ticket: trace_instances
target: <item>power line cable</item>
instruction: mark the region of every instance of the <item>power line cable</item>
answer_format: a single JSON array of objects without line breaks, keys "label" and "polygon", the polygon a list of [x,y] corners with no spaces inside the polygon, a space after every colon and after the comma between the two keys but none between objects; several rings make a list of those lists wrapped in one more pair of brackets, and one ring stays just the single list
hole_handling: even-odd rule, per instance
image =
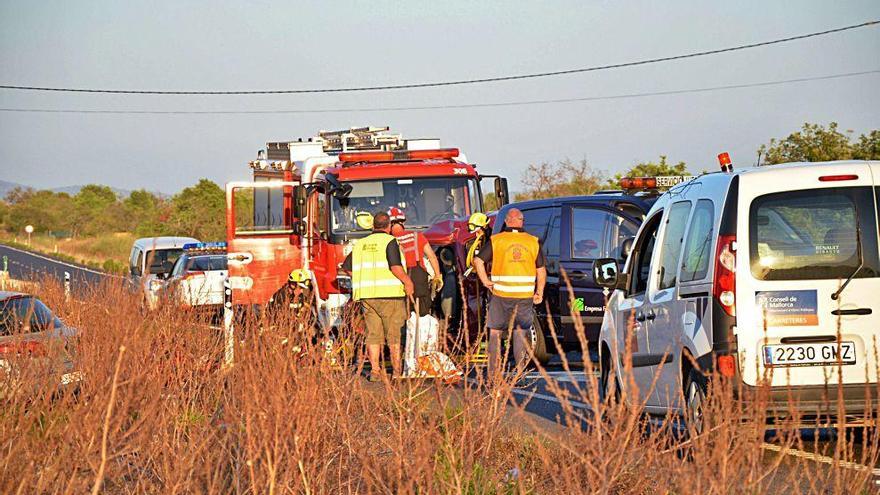
[{"label": "power line cable", "polygon": [[498,102],[416,106],[343,108],[329,109],[284,109],[262,110],[161,110],[59,109],[13,108],[0,108],[0,112],[15,113],[85,114],[180,115],[250,115],[273,114],[305,114],[408,111],[506,107],[562,103],[604,101],[660,96],[689,94],[783,85],[788,84],[855,77],[880,73],[880,69],[864,71],[780,80],[698,88],[599,96]]},{"label": "power line cable", "polygon": [[767,41],[664,57],[604,65],[555,71],[461,80],[402,84],[329,88],[227,91],[208,91],[99,89],[13,85],[0,85],[0,89],[16,90],[85,93],[159,95],[254,95],[277,94],[300,94],[354,92],[409,89],[477,84],[538,78],[599,71],[659,63],[731,52],[822,36],[880,24],[880,19],[833,29]]}]

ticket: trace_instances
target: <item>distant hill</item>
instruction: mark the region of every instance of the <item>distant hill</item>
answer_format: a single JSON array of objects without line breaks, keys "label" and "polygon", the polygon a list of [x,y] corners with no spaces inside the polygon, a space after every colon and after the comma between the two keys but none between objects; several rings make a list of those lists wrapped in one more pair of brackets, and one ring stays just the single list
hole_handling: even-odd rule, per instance
[{"label": "distant hill", "polygon": [[[24,188],[31,188],[32,186],[22,184],[8,181],[0,180],[0,199],[4,198],[10,191],[17,187]],[[77,194],[84,185],[73,185],[69,186],[60,187],[49,189],[54,192],[63,192],[72,195]],[[128,197],[132,190],[110,187],[118,197],[123,198]],[[160,197],[167,197],[167,194],[157,193],[153,193]]]},{"label": "distant hill", "polygon": [[0,198],[4,198],[10,191],[17,187],[21,187],[23,188],[28,187],[21,184],[16,183],[2,180],[0,180]]},{"label": "distant hill", "polygon": [[[85,185],[72,185],[70,186],[59,187],[51,189],[54,192],[58,193],[62,192],[70,195],[74,195],[78,193]],[[119,188],[111,187],[111,190],[119,197],[124,198],[129,196],[132,190],[123,189]]]}]

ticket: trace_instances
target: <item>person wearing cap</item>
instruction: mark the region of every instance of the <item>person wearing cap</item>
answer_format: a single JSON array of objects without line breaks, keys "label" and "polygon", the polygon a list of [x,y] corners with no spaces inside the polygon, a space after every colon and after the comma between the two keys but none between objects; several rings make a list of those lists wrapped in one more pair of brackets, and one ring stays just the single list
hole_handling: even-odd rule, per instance
[{"label": "person wearing cap", "polygon": [[413,296],[413,282],[406,273],[404,255],[395,237],[390,234],[390,220],[387,212],[378,212],[373,217],[372,230],[371,234],[355,242],[351,252],[344,260],[341,268],[352,275],[352,298],[362,305],[366,330],[366,341],[371,368],[370,380],[375,382],[379,377],[381,364],[380,357],[383,345],[387,344],[390,350],[394,376],[400,376],[401,352],[400,348],[401,332],[407,318],[405,298]]},{"label": "person wearing cap", "polygon": [[[487,323],[489,330],[489,376],[495,377],[501,366],[500,340],[503,331],[513,328],[513,348],[517,366],[524,365],[527,357],[526,342],[526,331],[532,328],[534,314],[533,305],[542,303],[546,276],[544,259],[538,238],[523,231],[524,216],[520,210],[511,207],[505,218],[505,230],[492,236],[474,259],[474,267],[481,282],[492,294],[489,304]],[[488,275],[486,267],[491,263],[491,271]]]},{"label": "person wearing cap", "polygon": [[[391,207],[388,213],[391,224],[391,233],[397,240],[405,256],[407,272],[414,284],[414,296],[419,304],[418,316],[425,316],[431,310],[432,288],[439,291],[443,285],[439,263],[433,249],[423,234],[405,229],[406,215],[400,208]],[[426,259],[433,273],[433,278],[429,277],[427,270]]]}]

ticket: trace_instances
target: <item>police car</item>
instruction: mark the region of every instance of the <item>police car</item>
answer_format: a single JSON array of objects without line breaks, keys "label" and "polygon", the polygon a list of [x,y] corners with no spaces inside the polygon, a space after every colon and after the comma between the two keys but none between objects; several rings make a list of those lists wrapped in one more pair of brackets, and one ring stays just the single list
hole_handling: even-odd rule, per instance
[{"label": "police car", "polygon": [[[637,194],[627,186],[628,191],[604,191],[594,195],[566,197],[518,202],[507,205],[498,212],[493,228],[493,235],[504,228],[503,220],[511,207],[522,211],[524,218],[524,231],[539,238],[544,255],[547,278],[544,293],[545,302],[535,307],[535,354],[542,362],[548,359],[548,350],[555,354],[558,343],[564,351],[582,350],[576,324],[578,319],[583,323],[588,343],[593,348],[597,341],[604,311],[603,288],[595,284],[590,275],[594,260],[600,258],[612,258],[621,262],[625,259],[628,242],[636,233],[645,215],[657,197],[657,193]],[[552,321],[557,337],[557,342],[553,342],[551,334],[547,328],[548,319]],[[656,184],[641,184],[637,186],[625,183],[633,189],[647,188],[655,190]]]},{"label": "police car", "polygon": [[[877,345],[880,340],[880,260],[878,253],[878,204],[880,197],[880,162],[851,161],[785,164],[733,171],[728,155],[721,154],[722,172],[707,174],[672,188],[655,202],[641,227],[626,265],[612,256],[596,261],[593,276],[597,284],[614,290],[602,323],[600,338],[602,381],[607,392],[619,394],[627,401],[644,403],[648,414],[683,413],[690,425],[699,429],[710,370],[732,380],[747,401],[761,384],[770,386],[770,414],[785,416],[793,406],[806,415],[835,415],[839,382],[846,414],[856,416],[877,406],[877,393],[866,395],[867,388],[877,389]],[[623,360],[631,359],[633,380],[622,377]]]},{"label": "police car", "polygon": [[228,275],[227,267],[226,242],[218,242],[202,243],[185,243],[181,256],[176,261],[168,279],[162,290],[165,301],[183,307],[206,309],[221,309],[224,301],[224,281]]}]

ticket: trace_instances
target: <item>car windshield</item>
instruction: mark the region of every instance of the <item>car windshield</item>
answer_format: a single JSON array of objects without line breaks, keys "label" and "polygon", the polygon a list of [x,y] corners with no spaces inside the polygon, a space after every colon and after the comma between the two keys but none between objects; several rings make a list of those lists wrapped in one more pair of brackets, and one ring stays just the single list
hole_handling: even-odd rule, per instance
[{"label": "car windshield", "polygon": [[37,332],[62,327],[62,323],[40,300],[33,297],[17,297],[0,302],[0,336],[14,334],[23,330],[27,321],[31,332]]},{"label": "car windshield", "polygon": [[227,257],[224,255],[216,255],[212,256],[199,256],[190,258],[187,263],[187,271],[202,271],[225,270],[227,269]]},{"label": "car windshield", "polygon": [[356,224],[356,216],[360,211],[374,214],[380,211],[386,211],[391,207],[398,207],[405,212],[407,219],[406,224],[408,228],[425,228],[438,221],[465,217],[478,210],[476,185],[472,179],[464,178],[416,178],[412,179],[395,179],[349,182],[352,187],[352,193],[346,198],[334,198],[331,215],[334,233],[347,233],[366,230]]},{"label": "car windshield", "polygon": [[874,276],[873,260],[877,259],[876,226],[873,199],[870,188],[832,188],[778,193],[755,198],[750,211],[750,245],[751,271],[755,278],[765,280],[784,280],[846,278],[858,267],[861,258],[867,261],[858,276]]},{"label": "car windshield", "polygon": [[146,252],[147,266],[148,266],[147,273],[152,274],[159,274],[171,272],[175,262],[180,257],[183,252],[182,248],[172,248],[168,249],[159,249]]}]

